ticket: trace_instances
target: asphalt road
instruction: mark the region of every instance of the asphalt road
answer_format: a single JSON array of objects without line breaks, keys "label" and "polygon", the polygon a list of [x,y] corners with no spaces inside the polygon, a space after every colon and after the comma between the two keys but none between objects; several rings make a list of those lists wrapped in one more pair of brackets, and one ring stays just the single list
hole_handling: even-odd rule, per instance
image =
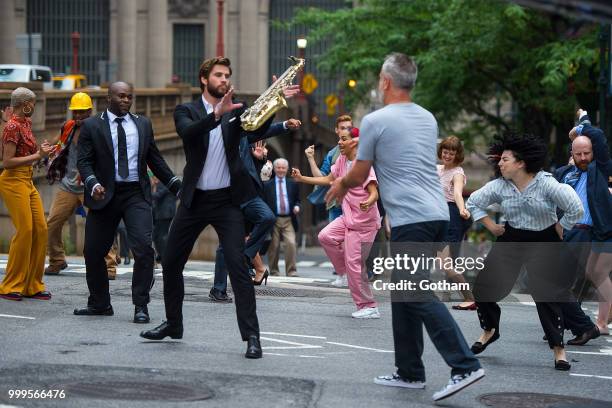
[{"label": "asphalt road", "polygon": [[[390,307],[387,296],[380,296],[381,320],[355,320],[349,316],[354,309],[347,290],[334,288],[328,284],[333,280],[329,266],[320,255],[300,256],[299,278],[270,278],[267,287],[257,288],[257,305],[265,357],[259,360],[248,360],[243,357],[246,345],[240,340],[233,304],[209,303],[207,295],[212,283],[212,263],[189,262],[186,274],[185,333],[183,340],[155,342],[146,341],[138,336],[140,331],[158,324],[164,318],[160,276],[153,289],[150,309],[152,324],[134,325],[130,293],[130,267],[121,267],[116,281],[111,282],[111,294],[115,315],[111,317],[77,317],[72,314],[73,308],[86,305],[87,293],[82,258],[72,258],[70,268],[60,275],[44,278],[53,296],[51,301],[26,300],[19,302],[0,300],[0,406],[41,407],[331,407],[418,407],[434,405],[430,396],[448,381],[450,371],[427,337],[423,356],[428,374],[426,390],[411,390],[378,386],[371,382],[375,376],[394,372],[394,361]],[[483,353],[481,360],[487,374],[483,380],[437,405],[451,407],[545,407],[550,406],[581,407],[612,406],[612,338],[601,337],[582,347],[567,347],[573,368],[570,372],[554,371],[552,354],[541,338],[542,332],[534,305],[514,302],[502,305],[502,339]],[[479,329],[475,312],[452,311],[470,344],[478,337]],[[9,390],[47,390],[46,398],[10,398]],[[571,398],[586,398],[600,401],[590,406],[584,399],[572,402]],[[0,271],[4,272],[6,256],[0,258]],[[585,304],[591,316],[597,305]],[[57,395],[49,396],[48,390],[58,390]]]}]

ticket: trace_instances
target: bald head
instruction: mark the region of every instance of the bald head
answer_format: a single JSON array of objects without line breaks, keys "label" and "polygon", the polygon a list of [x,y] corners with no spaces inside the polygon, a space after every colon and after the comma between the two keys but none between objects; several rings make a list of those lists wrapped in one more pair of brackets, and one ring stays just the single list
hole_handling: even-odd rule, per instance
[{"label": "bald head", "polygon": [[108,90],[108,94],[111,95],[112,93],[116,93],[126,89],[132,89],[132,87],[129,83],[121,81],[116,81],[118,82],[111,83]]},{"label": "bald head", "polygon": [[592,143],[588,137],[584,136],[577,136],[572,143],[572,156],[574,160],[574,164],[579,168],[584,171],[586,170],[588,166],[593,160]]},{"label": "bald head", "polygon": [[109,111],[118,116],[123,116],[127,114],[131,107],[133,99],[133,89],[131,85],[125,82],[120,81],[112,83],[109,87],[107,99]]}]

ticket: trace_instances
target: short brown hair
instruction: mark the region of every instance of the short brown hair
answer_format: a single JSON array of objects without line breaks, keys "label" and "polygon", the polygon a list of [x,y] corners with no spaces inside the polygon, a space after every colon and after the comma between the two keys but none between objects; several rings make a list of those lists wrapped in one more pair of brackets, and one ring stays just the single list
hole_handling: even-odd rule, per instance
[{"label": "short brown hair", "polygon": [[438,158],[441,160],[442,150],[445,149],[456,152],[454,163],[459,166],[464,160],[464,151],[463,146],[461,141],[458,137],[454,136],[448,136],[440,143],[438,147],[437,154]]},{"label": "short brown hair", "polygon": [[348,121],[352,122],[352,118],[351,116],[347,114],[344,114],[340,116],[336,119],[336,128],[340,122],[343,122]]},{"label": "short brown hair", "polygon": [[199,71],[198,79],[200,83],[200,87],[203,92],[204,90],[204,85],[201,80],[202,76],[207,80],[210,74],[210,73],[215,65],[222,65],[228,67],[231,75],[232,73],[231,64],[229,58],[218,56],[220,57],[210,58],[205,60],[201,65]]}]

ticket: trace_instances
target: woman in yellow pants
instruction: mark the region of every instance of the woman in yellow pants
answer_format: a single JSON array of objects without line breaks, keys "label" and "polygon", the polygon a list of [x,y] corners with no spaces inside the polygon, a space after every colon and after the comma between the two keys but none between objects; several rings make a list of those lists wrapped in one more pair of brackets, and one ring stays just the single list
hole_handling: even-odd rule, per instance
[{"label": "woman in yellow pants", "polygon": [[31,118],[36,101],[36,95],[29,89],[20,87],[14,90],[11,95],[12,116],[7,122],[2,134],[2,156],[4,169],[0,175],[0,195],[6,206],[16,230],[11,242],[5,275],[0,287],[0,297],[11,300],[20,300],[24,297],[46,300],[51,299],[51,294],[46,291],[42,280],[45,259],[47,236],[47,229],[42,201],[32,181],[32,165],[48,155],[52,148],[45,140],[39,148],[33,135]]}]

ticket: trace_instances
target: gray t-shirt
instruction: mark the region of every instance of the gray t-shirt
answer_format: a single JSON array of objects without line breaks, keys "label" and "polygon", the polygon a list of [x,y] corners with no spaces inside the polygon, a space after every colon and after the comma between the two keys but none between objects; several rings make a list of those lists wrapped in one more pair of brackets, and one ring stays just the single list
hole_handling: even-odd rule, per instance
[{"label": "gray t-shirt", "polygon": [[79,179],[79,174],[77,168],[77,162],[78,152],[76,143],[72,142],[68,154],[66,169],[65,175],[60,182],[60,188],[65,191],[76,194],[83,194],[84,190],[84,186]]},{"label": "gray t-shirt", "polygon": [[389,105],[365,116],[361,123],[357,160],[365,160],[372,161],[378,180],[382,201],[392,227],[428,221],[448,221],[450,216],[436,169],[436,147],[438,132],[437,122],[431,113],[415,103],[398,103]]}]

